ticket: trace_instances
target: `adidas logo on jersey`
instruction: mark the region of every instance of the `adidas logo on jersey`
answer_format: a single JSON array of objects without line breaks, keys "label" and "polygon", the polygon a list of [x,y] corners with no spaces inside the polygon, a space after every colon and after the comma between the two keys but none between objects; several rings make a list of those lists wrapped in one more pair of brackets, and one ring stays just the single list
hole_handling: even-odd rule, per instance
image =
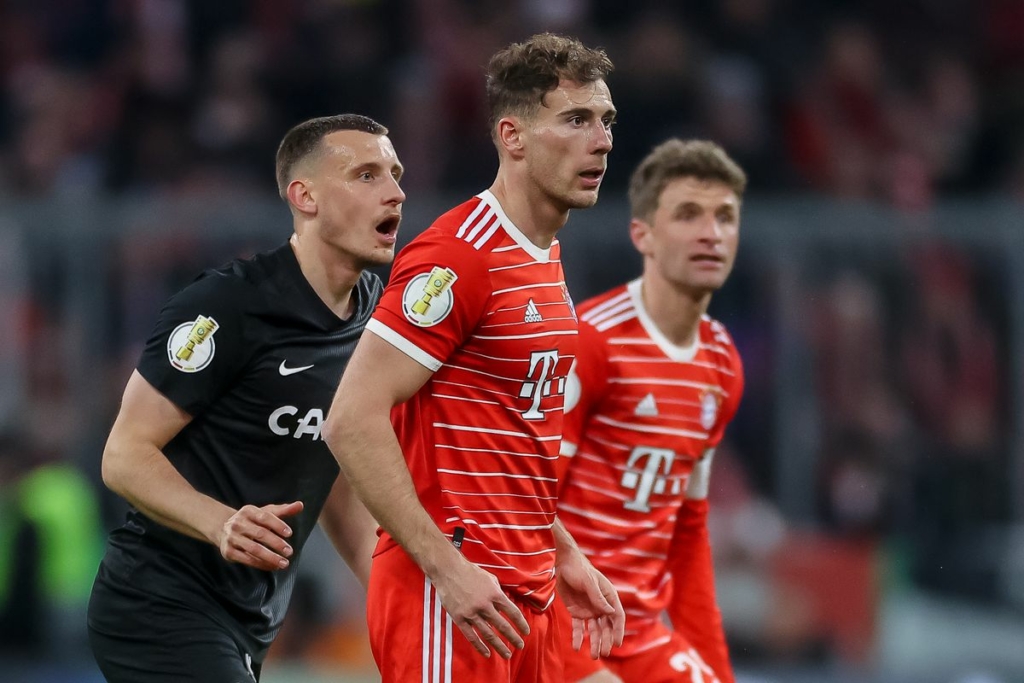
[{"label": "adidas logo on jersey", "polygon": [[659,414],[657,405],[654,397],[652,393],[648,393],[638,404],[634,412],[635,415],[640,416],[653,417]]},{"label": "adidas logo on jersey", "polygon": [[541,315],[534,302],[531,297],[528,301],[525,313],[524,320],[525,323],[535,323],[543,321]]}]

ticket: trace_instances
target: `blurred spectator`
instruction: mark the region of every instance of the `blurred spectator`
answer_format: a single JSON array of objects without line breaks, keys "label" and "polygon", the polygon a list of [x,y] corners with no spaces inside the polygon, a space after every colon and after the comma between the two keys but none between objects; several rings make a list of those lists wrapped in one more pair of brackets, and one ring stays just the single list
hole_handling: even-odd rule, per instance
[{"label": "blurred spectator", "polygon": [[18,656],[45,655],[52,659],[75,658],[85,651],[85,610],[100,557],[103,540],[96,494],[90,483],[71,465],[44,454],[21,435],[8,433],[0,437],[0,597],[0,648]]}]

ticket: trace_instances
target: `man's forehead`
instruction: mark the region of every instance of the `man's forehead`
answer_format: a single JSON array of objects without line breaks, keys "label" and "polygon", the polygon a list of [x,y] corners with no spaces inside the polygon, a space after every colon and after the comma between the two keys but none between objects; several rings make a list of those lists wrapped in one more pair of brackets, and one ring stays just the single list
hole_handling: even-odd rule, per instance
[{"label": "man's forehead", "polygon": [[661,193],[661,199],[674,205],[689,201],[700,202],[711,202],[722,204],[739,205],[739,199],[734,190],[725,182],[715,179],[703,179],[688,175],[674,178],[667,182]]},{"label": "man's forehead", "polygon": [[389,138],[385,135],[379,135],[356,130],[343,130],[330,133],[324,138],[324,146],[328,153],[337,159],[342,159],[347,163],[363,163],[368,161],[391,158],[395,157],[395,151]]},{"label": "man's forehead", "polygon": [[548,92],[544,100],[544,106],[555,111],[584,108],[591,108],[603,111],[605,110],[614,109],[609,88],[603,79],[585,83],[581,83],[567,79],[561,79],[555,89]]}]

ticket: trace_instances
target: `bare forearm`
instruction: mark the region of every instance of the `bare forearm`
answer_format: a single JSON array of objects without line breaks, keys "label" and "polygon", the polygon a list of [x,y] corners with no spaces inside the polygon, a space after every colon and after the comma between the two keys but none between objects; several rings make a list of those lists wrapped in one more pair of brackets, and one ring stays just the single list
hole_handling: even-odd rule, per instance
[{"label": "bare forearm", "polygon": [[580,553],[580,551],[575,540],[557,517],[552,528],[554,537],[556,552],[556,563],[559,563]]},{"label": "bare forearm", "polygon": [[376,531],[378,524],[349,485],[345,476],[341,475],[337,479],[321,514],[320,521],[322,527],[337,551],[364,587],[368,586],[372,555],[377,539]]},{"label": "bare forearm", "polygon": [[159,449],[150,444],[108,443],[103,458],[103,479],[109,488],[124,498],[146,516],[162,525],[199,540],[216,544],[216,532],[236,510],[199,492],[186,481]]},{"label": "bare forearm", "polygon": [[336,421],[329,419],[326,438],[351,486],[381,527],[394,538],[429,577],[435,577],[461,557],[438,528],[420,502],[388,415],[372,415],[343,412]]}]

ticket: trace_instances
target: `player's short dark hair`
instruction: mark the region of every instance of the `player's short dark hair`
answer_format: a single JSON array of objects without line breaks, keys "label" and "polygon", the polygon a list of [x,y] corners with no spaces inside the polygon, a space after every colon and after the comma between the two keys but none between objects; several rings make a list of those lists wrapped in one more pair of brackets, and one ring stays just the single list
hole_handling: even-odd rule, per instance
[{"label": "player's short dark hair", "polygon": [[279,194],[285,200],[287,188],[292,179],[291,174],[295,165],[307,157],[320,151],[322,139],[330,133],[346,130],[354,130],[376,135],[386,135],[389,129],[367,116],[349,113],[309,119],[294,126],[286,133],[279,146],[276,156],[276,176]]},{"label": "player's short dark hair", "polygon": [[492,56],[487,68],[486,90],[490,114],[489,123],[493,135],[498,120],[507,115],[530,116],[542,105],[546,94],[557,87],[560,80],[564,79],[582,84],[591,83],[605,78],[615,68],[604,50],[588,48],[577,39],[543,32],[523,42],[509,45]]},{"label": "player's short dark hair", "polygon": [[717,144],[708,140],[683,140],[672,138],[656,146],[641,162],[631,176],[628,193],[631,209],[631,217],[648,221],[657,209],[662,192],[670,182],[678,178],[689,177],[704,181],[715,181],[726,184],[741,200],[746,187],[747,177],[742,168]]}]

